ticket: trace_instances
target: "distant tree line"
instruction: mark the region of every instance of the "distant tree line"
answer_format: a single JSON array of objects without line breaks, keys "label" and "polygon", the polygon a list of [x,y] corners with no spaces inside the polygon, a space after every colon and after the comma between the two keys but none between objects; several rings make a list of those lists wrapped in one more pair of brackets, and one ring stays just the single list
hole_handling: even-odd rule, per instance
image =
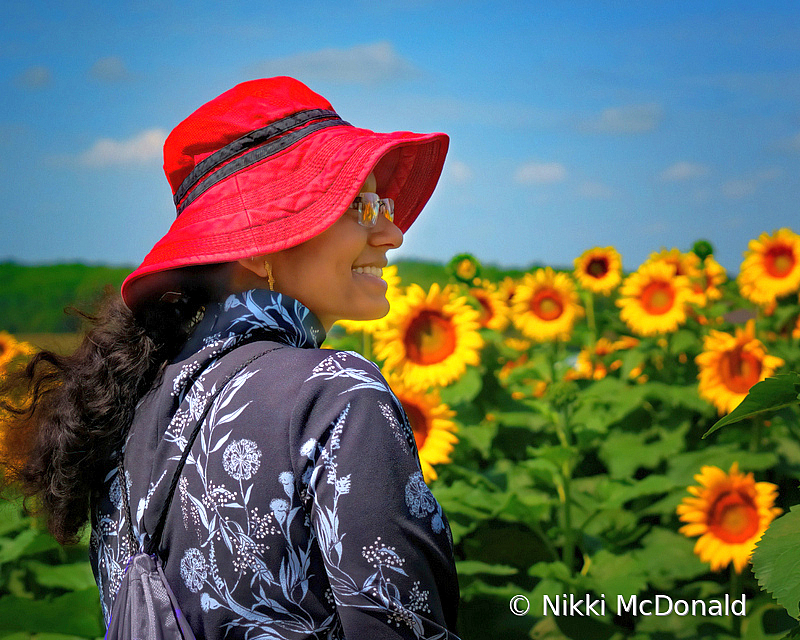
[{"label": "distant tree line", "polygon": [[9,262],[0,263],[0,329],[13,333],[70,333],[79,330],[82,320],[76,313],[65,313],[65,308],[72,307],[85,311],[93,311],[106,286],[117,290],[132,268],[123,267],[92,266],[81,264],[60,264],[37,266],[30,266]]}]

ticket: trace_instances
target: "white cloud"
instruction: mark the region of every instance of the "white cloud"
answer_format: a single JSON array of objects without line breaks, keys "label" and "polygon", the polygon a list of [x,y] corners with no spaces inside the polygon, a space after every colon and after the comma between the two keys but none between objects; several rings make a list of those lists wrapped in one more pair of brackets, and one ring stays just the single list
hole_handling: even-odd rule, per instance
[{"label": "white cloud", "polygon": [[128,139],[118,140],[107,138],[100,138],[88,149],[77,156],[78,162],[83,165],[93,167],[104,167],[120,165],[145,164],[160,160],[162,156],[162,150],[164,142],[167,136],[167,132],[161,129],[148,129]]},{"label": "white cloud", "polygon": [[43,66],[34,66],[27,69],[17,77],[17,81],[20,86],[30,89],[39,89],[47,86],[51,83],[52,75],[49,69]]},{"label": "white cloud", "polygon": [[122,59],[116,56],[111,56],[98,59],[90,69],[90,74],[94,79],[106,82],[121,82],[129,79],[130,75]]},{"label": "white cloud", "polygon": [[731,180],[722,185],[721,189],[724,196],[729,199],[736,200],[744,198],[753,194],[762,186],[777,179],[783,175],[783,171],[778,167],[769,168],[739,179]]},{"label": "white cloud", "polygon": [[525,185],[536,184],[548,184],[560,182],[566,179],[567,173],[565,166],[559,162],[541,163],[531,162],[518,167],[514,175],[515,182]]},{"label": "white cloud", "polygon": [[665,169],[659,176],[660,180],[667,182],[684,181],[702,177],[709,173],[709,168],[705,165],[684,161],[680,161]]},{"label": "white cloud", "polygon": [[455,183],[460,184],[468,183],[473,177],[473,170],[465,163],[458,160],[448,160],[446,167],[447,174],[452,178]]},{"label": "white cloud", "polygon": [[410,63],[397,54],[391,43],[385,41],[372,44],[355,46],[347,49],[328,48],[265,61],[256,65],[255,69],[258,74],[266,76],[279,75],[288,75],[300,78],[304,81],[327,81],[345,84],[371,85],[401,80],[418,75],[419,71]]},{"label": "white cloud", "polygon": [[632,105],[605,109],[600,115],[585,122],[581,128],[591,132],[615,134],[630,134],[643,133],[656,129],[663,116],[663,111],[660,105],[653,103],[648,104]]}]

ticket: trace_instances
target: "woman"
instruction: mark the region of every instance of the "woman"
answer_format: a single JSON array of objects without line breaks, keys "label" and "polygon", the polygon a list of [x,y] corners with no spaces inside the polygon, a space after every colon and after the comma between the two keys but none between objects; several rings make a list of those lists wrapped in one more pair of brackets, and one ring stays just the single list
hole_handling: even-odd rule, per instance
[{"label": "woman", "polygon": [[[191,429],[201,423],[167,514],[159,549],[168,581],[197,637],[256,638],[453,638],[458,594],[449,527],[439,505],[423,482],[413,435],[406,417],[375,365],[355,354],[318,348],[336,319],[376,319],[389,311],[380,270],[432,193],[441,171],[449,140],[444,134],[376,133],[344,123],[325,99],[290,77],[245,82],[207,103],[174,129],[164,145],[165,166],[179,217],[122,287],[122,302],[110,302],[74,356],[37,355],[25,372],[35,394],[29,412],[19,414],[15,450],[28,452],[24,464],[12,473],[29,495],[39,496],[54,534],[61,542],[73,539],[92,513],[91,557],[107,618],[132,548],[152,536]],[[132,523],[131,541],[124,514],[129,509]],[[117,466],[123,448],[124,484]]]}]

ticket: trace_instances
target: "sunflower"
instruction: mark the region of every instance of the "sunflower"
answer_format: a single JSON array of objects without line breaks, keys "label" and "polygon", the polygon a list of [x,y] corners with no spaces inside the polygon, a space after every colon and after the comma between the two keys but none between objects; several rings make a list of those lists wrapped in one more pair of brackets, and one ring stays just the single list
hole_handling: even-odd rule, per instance
[{"label": "sunflower", "polygon": [[407,386],[421,391],[434,386],[446,386],[460,377],[469,365],[479,365],[483,340],[479,333],[479,312],[468,305],[465,297],[457,297],[449,286],[442,289],[434,282],[427,294],[419,285],[411,284],[404,295],[396,300],[397,309],[393,316],[392,325],[375,333],[375,354],[384,361],[387,369],[402,377]]},{"label": "sunflower", "polygon": [[16,356],[16,346],[17,342],[11,335],[4,331],[0,333],[0,371]]},{"label": "sunflower", "polygon": [[425,392],[412,389],[403,384],[402,379],[396,375],[388,374],[387,381],[403,407],[413,432],[423,472],[424,480],[428,482],[438,477],[433,465],[451,463],[450,455],[458,439],[455,434],[458,429],[455,423],[451,420],[456,414],[447,404],[441,402],[439,394],[435,389]]},{"label": "sunflower", "polygon": [[664,249],[658,252],[651,253],[645,264],[651,264],[655,262],[663,262],[672,266],[674,270],[675,275],[684,276],[692,279],[700,275],[700,258],[693,252],[684,253],[676,248],[673,248],[668,250]]},{"label": "sunflower", "polygon": [[29,356],[34,354],[35,350],[29,343],[19,341],[6,331],[0,331],[0,376],[5,369],[15,358],[25,355]]},{"label": "sunflower", "polygon": [[605,295],[609,295],[613,289],[617,287],[621,281],[621,272],[622,268],[620,254],[612,247],[597,247],[586,251],[574,261],[575,268],[574,273],[580,285],[586,290]]},{"label": "sunflower", "polygon": [[659,252],[655,252],[650,255],[645,264],[660,262],[666,263],[672,267],[675,275],[688,277],[690,283],[691,293],[688,302],[704,308],[707,301],[705,293],[704,274],[700,257],[695,252],[682,252],[676,248],[667,250],[663,249]]},{"label": "sunflower", "polygon": [[692,497],[685,497],[677,509],[680,520],[687,523],[678,530],[687,537],[700,536],[694,550],[701,560],[710,564],[713,571],[722,570],[732,562],[737,573],[742,572],[759,540],[772,520],[783,511],[773,506],[777,495],[777,485],[765,482],[755,482],[752,473],[743,474],[738,471],[738,463],[733,463],[728,474],[716,466],[702,466],[701,473],[694,476],[700,486],[689,486],[688,490]]},{"label": "sunflower", "polygon": [[638,339],[630,336],[622,336],[612,344],[614,351],[627,350],[632,349],[638,346],[640,342]]},{"label": "sunflower", "polygon": [[618,351],[630,349],[638,345],[639,341],[634,338],[625,336],[613,342],[603,337],[599,338],[593,347],[583,347],[577,356],[575,366],[566,372],[565,379],[569,380],[584,379],[590,379],[599,380],[605,377],[610,372],[620,369],[623,364],[622,360],[612,356]]},{"label": "sunflower", "polygon": [[497,372],[497,376],[500,381],[504,383],[507,381],[512,372],[522,366],[526,365],[529,361],[529,356],[527,353],[523,353],[515,358],[506,360]]},{"label": "sunflower", "polygon": [[514,351],[519,352],[527,352],[531,348],[532,344],[529,340],[520,338],[512,337],[504,338],[503,345]]},{"label": "sunflower", "polygon": [[700,258],[700,260],[704,260],[708,257],[714,255],[714,248],[712,244],[707,240],[702,240],[702,239],[695,242],[692,247],[692,252]]},{"label": "sunflower", "polygon": [[481,310],[479,321],[482,328],[493,329],[499,331],[503,331],[508,325],[510,321],[508,308],[502,294],[498,290],[496,285],[487,280],[481,280],[480,285],[469,290],[470,295],[480,304]]},{"label": "sunflower", "polygon": [[726,414],[733,410],[744,398],[753,385],[771,375],[776,369],[784,364],[783,359],[768,355],[764,346],[755,336],[755,323],[751,319],[744,329],[737,327],[735,336],[712,329],[704,339],[703,352],[695,358],[699,368],[699,394],[716,406],[720,414]]},{"label": "sunflower", "polygon": [[676,275],[673,266],[664,261],[645,262],[638,270],[626,278],[620,290],[621,297],[616,304],[621,307],[620,316],[634,333],[644,336],[650,336],[675,331],[686,319],[686,305],[692,294],[688,277],[681,275]]},{"label": "sunflower", "polygon": [[335,323],[342,327],[349,333],[362,332],[373,333],[387,327],[391,324],[395,307],[395,301],[401,296],[400,279],[398,275],[398,269],[394,264],[383,268],[381,277],[387,284],[386,298],[390,304],[390,309],[386,316],[380,319],[363,321],[357,320],[340,320]]},{"label": "sunflower", "polygon": [[464,283],[473,284],[474,280],[480,277],[481,264],[473,255],[465,253],[454,256],[448,264],[448,268],[457,280]]},{"label": "sunflower", "polygon": [[566,372],[564,377],[568,380],[585,379],[601,380],[610,372],[619,369],[622,365],[622,360],[609,358],[616,350],[616,344],[601,336],[593,347],[583,347],[577,356],[575,365]]},{"label": "sunflower", "polygon": [[572,280],[566,273],[557,273],[550,267],[537,269],[533,274],[526,274],[517,288],[512,302],[513,318],[515,324],[526,337],[541,342],[555,340],[568,340],[570,336],[575,320],[583,314],[583,309],[579,304]]},{"label": "sunflower", "polygon": [[510,306],[518,285],[518,281],[510,276],[506,276],[498,285],[498,291],[501,296],[507,305]]},{"label": "sunflower", "polygon": [[705,307],[709,301],[719,300],[722,296],[722,292],[719,288],[727,279],[726,270],[711,256],[707,256],[703,261],[699,271],[699,275],[693,279],[691,285],[696,297],[693,301],[697,303],[699,307]]},{"label": "sunflower", "polygon": [[800,237],[787,228],[783,228],[770,235],[764,233],[756,240],[750,240],[737,280],[741,295],[758,305],[767,306],[774,304],[776,298],[792,293],[800,287]]},{"label": "sunflower", "polygon": [[583,348],[579,353],[576,360],[575,365],[567,370],[564,375],[564,380],[570,380],[589,379],[600,380],[606,377],[608,370],[602,361],[593,361],[591,349]]}]

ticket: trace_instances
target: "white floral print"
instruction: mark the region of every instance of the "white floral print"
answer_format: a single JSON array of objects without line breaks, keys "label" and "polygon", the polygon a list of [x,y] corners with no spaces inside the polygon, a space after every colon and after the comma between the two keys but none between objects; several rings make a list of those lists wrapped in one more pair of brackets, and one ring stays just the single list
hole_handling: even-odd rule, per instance
[{"label": "white floral print", "polygon": [[262,454],[256,443],[248,439],[242,439],[230,443],[226,448],[223,457],[223,465],[227,473],[234,479],[238,481],[245,480],[250,480],[259,469]]},{"label": "white floral print", "polygon": [[315,438],[309,438],[300,449],[300,453],[302,456],[307,458],[313,455],[315,449],[317,444]]},{"label": "white floral print", "polygon": [[207,576],[206,561],[200,550],[195,548],[191,548],[186,550],[180,562],[180,567],[181,575],[187,588],[194,593],[199,592],[202,588]]},{"label": "white floral print", "polygon": [[[279,386],[287,373],[299,384],[322,392],[329,388],[338,408],[323,423],[307,424],[302,419],[291,453],[284,450],[286,440],[274,436],[287,431],[259,403],[261,394],[271,392],[273,382],[265,383],[267,369],[250,366],[228,382],[208,408],[206,404],[230,369],[223,357],[270,327],[279,327],[267,339],[296,346],[316,347],[324,336],[307,310],[294,301],[263,291],[234,295],[202,321],[191,338],[198,352],[175,364],[157,392],[168,398],[172,419],[158,442],[158,460],[152,469],[131,467],[135,536],[142,542],[153,523],[172,476],[169,464],[178,464],[196,420],[207,410],[206,416],[183,469],[165,535],[172,559],[164,564],[169,579],[187,587],[180,604],[192,623],[212,620],[226,640],[293,640],[317,638],[343,640],[346,620],[378,619],[404,637],[432,640],[455,639],[443,626],[440,600],[443,586],[456,588],[452,578],[435,583],[415,579],[421,561],[446,555],[410,548],[393,527],[393,518],[425,518],[437,549],[446,550],[448,528],[438,505],[422,481],[412,437],[399,404],[375,365],[350,352],[324,352],[304,370],[274,372]],[[107,478],[103,510],[93,521],[92,551],[106,617],[128,556],[118,508],[120,485],[112,469]],[[384,484],[373,482],[367,470],[371,454],[379,450],[392,451],[411,474],[405,486],[393,484],[392,507],[383,502]],[[371,421],[379,442],[352,435]],[[371,413],[365,414],[364,392],[372,398]],[[433,575],[455,576],[444,564]],[[364,508],[373,516],[361,531]],[[146,440],[154,433],[149,420],[144,431]],[[247,383],[258,374],[259,385]]]},{"label": "white floral print", "polygon": [[405,492],[406,504],[413,515],[419,518],[423,517],[436,510],[437,503],[430,490],[425,483],[421,472],[416,472],[410,476],[405,488]]},{"label": "white floral print", "polygon": [[270,501],[270,508],[274,514],[276,519],[282,526],[285,521],[289,510],[289,504],[285,499],[277,498]]}]

